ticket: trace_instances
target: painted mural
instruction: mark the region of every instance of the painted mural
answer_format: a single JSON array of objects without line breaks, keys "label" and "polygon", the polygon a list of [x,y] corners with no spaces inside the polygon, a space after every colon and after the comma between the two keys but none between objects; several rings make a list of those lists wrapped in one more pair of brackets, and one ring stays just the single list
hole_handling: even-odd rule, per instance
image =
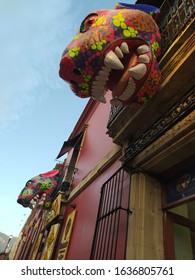
[{"label": "painted mural", "polygon": [[41,260],[50,260],[52,256],[56,240],[57,239],[60,227],[60,224],[55,224],[53,225],[52,225],[46,241],[41,258]]},{"label": "painted mural", "polygon": [[160,12],[157,8],[152,6],[135,4],[135,5],[120,3],[112,10],[97,10],[90,13],[82,22],[79,31],[63,53],[61,61],[59,74],[61,78],[68,82],[72,91],[78,96],[82,98],[91,97],[98,101],[105,103],[106,101],[104,95],[109,89],[112,93],[111,105],[121,105],[134,108],[149,101],[153,95],[157,92],[159,85],[161,76],[157,60],[160,54],[160,41],[161,39],[159,31],[153,16]]},{"label": "painted mural", "polygon": [[44,226],[45,226],[53,220],[60,214],[61,204],[61,198],[62,198],[61,194],[58,194],[57,198],[52,202],[51,207],[51,208],[46,211],[44,221]]},{"label": "painted mural", "polygon": [[180,200],[185,199],[190,196],[192,196],[191,197],[195,195],[195,167],[193,166],[192,166],[181,173],[181,172],[174,177],[169,180],[170,181],[166,183],[166,203],[169,203]]},{"label": "painted mural", "polygon": [[76,209],[69,214],[64,228],[62,240],[60,246],[58,253],[57,259],[59,260],[63,260],[67,258],[66,257],[70,241],[72,232],[72,230],[75,218],[76,213]]}]

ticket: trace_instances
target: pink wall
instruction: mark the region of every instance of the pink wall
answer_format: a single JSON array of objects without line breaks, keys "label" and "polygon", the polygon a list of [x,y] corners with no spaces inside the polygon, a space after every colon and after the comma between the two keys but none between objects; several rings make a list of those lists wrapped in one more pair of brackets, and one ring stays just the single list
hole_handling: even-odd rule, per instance
[{"label": "pink wall", "polygon": [[94,113],[87,122],[87,127],[85,136],[77,165],[78,171],[79,172],[75,175],[75,179],[72,186],[75,186],[81,181],[83,177],[85,177],[90,170],[92,170],[115,145],[110,137],[106,134],[107,130],[107,123],[109,118],[110,110],[110,102],[109,104],[110,96],[109,92],[107,97],[106,95],[107,103],[105,104],[99,104]]},{"label": "pink wall", "polygon": [[[90,255],[93,238],[98,209],[100,197],[100,191],[103,184],[121,165],[120,161],[116,161],[108,170],[99,177],[84,191],[73,201],[72,200],[71,204],[76,206],[77,211],[72,233],[71,240],[68,251],[67,259],[72,260],[86,260],[90,258]],[[66,221],[66,215],[65,218]]]},{"label": "pink wall", "polygon": [[[109,179],[121,166],[121,161],[117,161],[111,166],[80,194],[76,199],[71,202],[71,204],[76,206],[77,211],[70,244],[68,250],[67,259],[72,260],[82,259],[86,260],[90,258],[91,249],[94,233],[98,209],[100,197],[100,193],[103,183]],[[112,149],[115,145],[110,137],[106,134],[107,130],[107,124],[109,117],[111,107],[109,101],[112,96],[108,92],[106,98],[108,103],[104,104],[99,104],[92,114],[90,109],[87,114],[91,116],[85,119],[85,123],[81,122],[81,126],[87,124],[86,132],[77,165],[78,171],[75,176],[75,179],[73,183],[73,187],[77,186],[82,180]],[[65,223],[67,215],[71,212],[69,208],[64,217]],[[68,156],[66,163],[68,164],[71,154],[71,152]]]}]

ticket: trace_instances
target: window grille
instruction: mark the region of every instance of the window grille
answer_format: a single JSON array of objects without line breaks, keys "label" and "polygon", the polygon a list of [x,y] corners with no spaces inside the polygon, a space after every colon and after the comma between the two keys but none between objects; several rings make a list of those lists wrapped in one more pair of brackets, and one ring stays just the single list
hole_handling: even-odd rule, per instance
[{"label": "window grille", "polygon": [[129,208],[130,188],[130,174],[121,167],[117,172],[110,177],[103,185],[101,190],[101,194],[100,201],[97,218],[94,236],[91,253],[91,259],[98,260],[106,260],[125,259],[126,247],[127,231],[129,214],[130,212]]}]

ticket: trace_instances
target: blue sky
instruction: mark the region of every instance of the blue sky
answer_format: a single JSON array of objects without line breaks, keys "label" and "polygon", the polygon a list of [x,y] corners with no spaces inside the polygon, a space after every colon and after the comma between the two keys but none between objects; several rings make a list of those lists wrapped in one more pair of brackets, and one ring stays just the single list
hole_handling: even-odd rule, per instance
[{"label": "blue sky", "polygon": [[86,0],[36,0],[32,1],[20,0],[0,0],[0,29],[1,46],[0,59],[1,63],[0,86],[0,190],[0,231],[7,234],[17,236],[30,212],[15,202],[26,181],[39,174],[53,169],[56,163],[55,159],[63,143],[69,136],[86,104],[89,99],[80,99],[73,94],[66,83],[58,77],[60,59],[64,49],[75,35],[84,17],[94,9],[114,8],[116,1],[112,0],[100,0],[96,1]]}]

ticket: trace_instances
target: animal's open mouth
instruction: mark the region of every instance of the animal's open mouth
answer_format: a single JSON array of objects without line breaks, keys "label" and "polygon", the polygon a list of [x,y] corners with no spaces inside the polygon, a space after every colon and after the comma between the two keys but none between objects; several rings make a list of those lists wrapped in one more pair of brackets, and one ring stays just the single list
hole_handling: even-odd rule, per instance
[{"label": "animal's open mouth", "polygon": [[101,102],[105,103],[106,101],[104,94],[108,89],[112,91],[113,98],[111,101],[111,105],[120,105],[128,100],[138,91],[150,70],[152,63],[152,55],[149,47],[147,43],[140,39],[133,40],[119,40],[115,42],[109,48],[106,52],[102,60],[101,68],[95,76],[93,81],[91,85],[91,94],[93,98]]},{"label": "animal's open mouth", "polygon": [[44,193],[40,194],[37,194],[32,198],[28,200],[29,199],[23,199],[19,198],[18,201],[18,203],[22,205],[24,207],[30,207],[28,208],[32,209],[36,206],[39,205],[43,205],[45,202],[46,198],[46,194]]},{"label": "animal's open mouth", "polygon": [[38,194],[33,197],[33,199],[31,199],[29,204],[28,207],[32,209],[36,206],[39,205],[43,205],[45,202],[46,198],[46,194],[44,193],[40,194],[40,195]]}]

